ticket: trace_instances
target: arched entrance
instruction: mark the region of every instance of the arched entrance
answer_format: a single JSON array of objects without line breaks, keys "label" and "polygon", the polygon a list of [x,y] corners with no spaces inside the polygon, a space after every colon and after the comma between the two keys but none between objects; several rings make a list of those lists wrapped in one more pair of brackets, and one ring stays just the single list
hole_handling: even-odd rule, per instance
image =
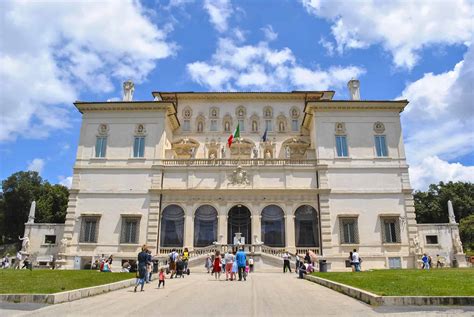
[{"label": "arched entrance", "polygon": [[245,244],[249,244],[252,243],[251,234],[251,214],[248,208],[242,205],[236,205],[229,210],[228,217],[228,244],[233,244],[235,235],[235,233],[241,233],[243,238],[245,238]]},{"label": "arched entrance", "polygon": [[296,238],[295,236],[296,247],[320,247],[319,234],[319,224],[317,211],[311,206],[307,205],[303,205],[298,207],[295,213],[295,230]]}]

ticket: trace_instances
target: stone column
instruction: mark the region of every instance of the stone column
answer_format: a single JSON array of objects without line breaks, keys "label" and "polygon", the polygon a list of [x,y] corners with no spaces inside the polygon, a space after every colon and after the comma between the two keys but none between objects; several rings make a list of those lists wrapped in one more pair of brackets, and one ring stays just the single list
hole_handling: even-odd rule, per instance
[{"label": "stone column", "polygon": [[190,251],[193,250],[194,242],[194,227],[193,210],[191,209],[187,209],[189,210],[185,212],[184,221],[184,235],[183,248],[187,247]]},{"label": "stone column", "polygon": [[159,247],[158,243],[159,243],[158,237],[159,231],[159,219],[160,195],[152,195],[150,199],[148,215],[148,218],[146,234],[146,244],[151,250],[153,254],[157,253],[157,248]]},{"label": "stone column", "polygon": [[331,222],[331,218],[329,206],[329,195],[320,194],[320,215],[321,231],[322,241],[320,241],[320,253],[322,244],[322,252],[325,256],[329,255],[333,253],[332,248],[333,247],[332,243]]},{"label": "stone column", "polygon": [[286,214],[285,215],[285,241],[286,249],[291,253],[295,253],[296,251],[295,238],[295,216],[291,214],[290,215]]},{"label": "stone column", "polygon": [[[261,232],[261,215],[251,215],[251,221],[252,241],[248,242],[247,243],[255,245],[256,243],[255,239],[256,237],[260,243],[262,241]],[[257,249],[253,250],[256,251],[260,251]]]},{"label": "stone column", "polygon": [[[218,214],[218,226],[217,237],[218,243],[227,244],[227,215]],[[222,235],[222,239],[220,242],[219,240]]]}]

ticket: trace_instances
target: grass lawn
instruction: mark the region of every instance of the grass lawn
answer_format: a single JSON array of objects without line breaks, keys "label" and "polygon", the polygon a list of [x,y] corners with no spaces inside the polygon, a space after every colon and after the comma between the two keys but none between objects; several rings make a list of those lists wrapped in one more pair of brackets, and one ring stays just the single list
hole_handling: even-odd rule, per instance
[{"label": "grass lawn", "polygon": [[31,271],[27,270],[18,270],[6,269],[0,271],[0,294],[20,294],[29,293],[44,294],[53,293],[88,287],[110,283],[128,279],[135,277],[135,273],[103,273],[92,270],[35,270]]},{"label": "grass lawn", "polygon": [[315,272],[313,275],[366,290],[375,294],[386,296],[474,296],[474,269],[470,268],[462,269],[450,269],[416,270],[412,269],[394,270],[378,270],[354,273],[350,272],[339,273],[333,272],[323,273]]}]

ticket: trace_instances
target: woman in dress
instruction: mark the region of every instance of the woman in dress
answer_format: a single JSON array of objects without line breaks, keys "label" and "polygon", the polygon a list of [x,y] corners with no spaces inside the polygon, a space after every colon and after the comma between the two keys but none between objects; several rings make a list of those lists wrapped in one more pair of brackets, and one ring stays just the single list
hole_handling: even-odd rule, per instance
[{"label": "woman in dress", "polygon": [[215,279],[219,279],[220,281],[221,265],[222,267],[221,262],[220,252],[218,251],[217,250],[214,258],[213,269],[213,273],[215,273]]}]

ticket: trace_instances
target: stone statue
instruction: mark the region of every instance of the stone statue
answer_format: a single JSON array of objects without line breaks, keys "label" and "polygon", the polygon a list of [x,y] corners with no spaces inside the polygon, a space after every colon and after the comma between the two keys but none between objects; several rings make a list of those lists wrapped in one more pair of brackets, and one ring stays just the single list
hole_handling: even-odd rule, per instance
[{"label": "stone statue", "polygon": [[270,150],[267,149],[265,152],[265,159],[271,159],[272,157]]},{"label": "stone statue", "polygon": [[209,159],[215,159],[216,157],[215,152],[211,152],[209,156]]},{"label": "stone statue", "polygon": [[455,216],[452,203],[451,200],[448,200],[448,212],[449,222],[450,224],[454,224],[456,223]]},{"label": "stone statue", "polygon": [[258,150],[255,146],[253,149],[253,158],[256,159],[258,158]]},{"label": "stone statue", "polygon": [[226,121],[225,124],[225,131],[230,131],[230,125],[229,121]]},{"label": "stone statue", "polygon": [[31,205],[27,223],[34,223],[35,215],[36,202],[34,200]]},{"label": "stone statue", "polygon": [[414,236],[413,241],[414,246],[415,250],[416,255],[417,254],[421,254],[422,252],[422,251],[419,240],[418,235],[418,234]]},{"label": "stone statue", "polygon": [[225,157],[225,146],[222,146],[221,151],[221,158],[224,159]]},{"label": "stone statue", "polygon": [[129,80],[123,83],[123,101],[132,101],[133,97],[134,89],[134,83],[130,80]]},{"label": "stone statue", "polygon": [[288,159],[289,159],[291,155],[291,151],[289,146],[286,146],[285,149],[285,158]]},{"label": "stone statue", "polygon": [[19,235],[19,240],[23,241],[22,242],[22,247],[21,251],[28,253],[30,244],[29,238],[26,236],[25,235],[22,239]]},{"label": "stone statue", "polygon": [[66,251],[67,246],[68,244],[68,240],[65,238],[64,238],[60,240],[60,253],[65,253]]}]

